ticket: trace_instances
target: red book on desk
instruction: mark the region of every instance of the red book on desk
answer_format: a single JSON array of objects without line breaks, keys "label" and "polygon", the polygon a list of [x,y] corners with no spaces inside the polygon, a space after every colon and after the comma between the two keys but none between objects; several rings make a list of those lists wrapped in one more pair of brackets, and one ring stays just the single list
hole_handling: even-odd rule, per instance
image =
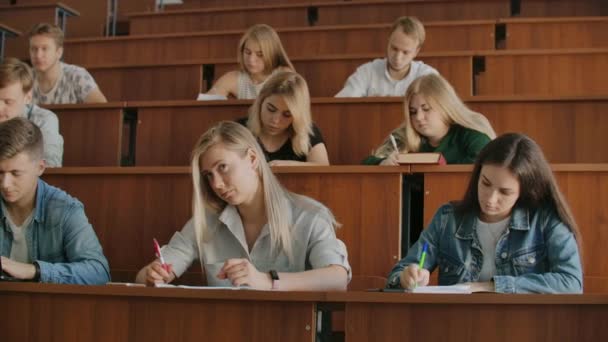
[{"label": "red book on desk", "polygon": [[447,164],[445,159],[441,153],[402,153],[397,156],[398,162],[400,164],[430,164],[445,165]]}]

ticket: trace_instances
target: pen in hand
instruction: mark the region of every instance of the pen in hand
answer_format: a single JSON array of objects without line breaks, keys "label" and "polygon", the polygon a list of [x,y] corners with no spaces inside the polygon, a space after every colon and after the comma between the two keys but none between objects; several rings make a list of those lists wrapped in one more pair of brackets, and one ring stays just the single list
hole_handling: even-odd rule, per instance
[{"label": "pen in hand", "polygon": [[[428,242],[425,242],[423,245],[423,249],[422,249],[420,261],[418,266],[420,270],[424,268],[424,264],[426,257],[428,249]],[[416,280],[414,287],[415,289],[417,286],[417,282]]]},{"label": "pen in hand", "polygon": [[162,267],[165,271],[170,272],[170,270],[169,265],[166,264],[162,255],[160,247],[156,239],[154,238],[153,240],[155,253],[156,255],[159,259]]},{"label": "pen in hand", "polygon": [[390,139],[392,144],[395,151],[395,152],[399,153],[399,151],[398,146],[394,137],[391,133],[390,135]]}]

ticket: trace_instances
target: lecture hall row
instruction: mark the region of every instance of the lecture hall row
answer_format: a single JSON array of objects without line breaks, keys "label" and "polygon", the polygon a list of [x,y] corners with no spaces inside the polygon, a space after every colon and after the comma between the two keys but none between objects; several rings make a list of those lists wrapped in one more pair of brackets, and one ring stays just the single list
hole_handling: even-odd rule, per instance
[{"label": "lecture hall row", "polygon": [[[212,9],[212,21],[200,16],[205,10],[194,11],[199,16],[188,20],[184,17],[193,11],[173,11],[151,12],[154,7],[149,3],[123,0],[118,2],[118,20],[124,20],[126,13],[139,7],[149,11],[130,17],[131,36],[123,38],[102,38],[112,17],[108,17],[108,11],[93,6],[107,6],[106,2],[76,3],[50,3],[40,0],[21,1],[13,5],[0,6],[0,23],[11,29],[6,32],[28,32],[33,25],[40,22],[51,22],[65,29],[68,45],[97,44],[118,44],[132,38],[139,40],[156,39],[183,41],[186,36],[199,35],[199,46],[205,46],[202,35],[209,35],[208,39],[215,39],[213,57],[225,57],[226,43],[232,53],[234,44],[230,44],[236,34],[253,24],[263,22],[280,29],[280,33],[287,37],[300,33],[298,39],[304,41],[304,46],[315,48],[316,44],[306,44],[307,39],[316,38],[320,42],[353,41],[357,43],[354,51],[333,51],[333,47],[323,46],[329,51],[320,51],[321,54],[373,52],[377,44],[361,44],[378,35],[384,35],[387,28],[386,23],[391,22],[398,14],[414,13],[429,25],[430,37],[437,36],[425,51],[433,51],[435,46],[442,46],[441,50],[462,50],[461,44],[471,45],[467,49],[520,48],[570,48],[589,47],[589,43],[603,39],[599,33],[605,25],[599,17],[558,18],[554,16],[595,16],[604,14],[602,5],[588,1],[576,3],[579,9],[558,10],[564,4],[553,2],[549,11],[532,12],[528,15],[520,13],[510,13],[508,1],[408,1],[363,1],[326,3],[322,8],[332,7],[340,13],[339,17],[332,15],[311,27],[299,20],[275,20],[289,18],[288,14],[276,12],[289,10],[293,7],[310,12],[309,8],[300,4],[281,6],[256,6],[254,11],[247,7]],[[27,37],[11,38],[5,50],[7,56],[27,57]],[[477,38],[458,39],[440,40],[439,32],[451,28],[450,36],[468,31]],[[217,11],[224,13],[247,14],[248,20],[223,20]],[[163,23],[155,23],[140,25],[136,22],[140,17],[144,19],[162,19]],[[496,7],[498,4],[501,9],[483,11],[481,6]],[[238,23],[239,27],[223,27],[222,23]],[[577,39],[559,39],[559,32]],[[444,10],[445,6],[456,6],[461,10]],[[207,57],[202,49],[197,49],[198,57]],[[217,39],[220,34],[229,40],[221,42]],[[370,16],[370,7],[380,14]],[[195,24],[177,29],[174,24],[180,27],[189,22]],[[206,28],[198,27],[201,23],[209,24]],[[346,9],[354,10],[352,14],[344,13]],[[93,20],[92,12],[101,17]],[[364,41],[352,40],[355,35]],[[368,21],[360,21],[356,18],[367,18]],[[474,9],[461,9],[471,5]],[[313,50],[307,52],[313,55],[317,52]],[[555,18],[534,18],[538,16]],[[362,17],[356,13],[366,13]],[[430,16],[426,13],[438,13]],[[513,17],[531,17],[522,19]]]},{"label": "lecture hall row", "polygon": [[[199,102],[193,101],[119,102],[90,105],[53,105],[48,107],[59,116],[60,132],[65,139],[64,166],[117,166],[124,165],[147,166],[188,166],[190,152],[199,135],[220,120],[233,120],[247,116],[250,100]],[[569,97],[519,97],[483,97],[465,98],[467,105],[486,116],[498,134],[509,132],[523,132],[537,141],[543,149],[551,163],[608,163],[608,153],[600,146],[608,146],[608,137],[605,133],[608,128],[608,100],[603,96]],[[331,164],[342,165],[358,164],[385,140],[387,135],[404,120],[403,101],[397,98],[364,98],[356,99],[314,98],[312,102],[312,114],[323,135]],[[348,134],[341,133],[346,129]]]},{"label": "lecture hall row", "polygon": [[[279,167],[274,169],[280,180],[289,190],[315,198],[329,207],[343,226],[337,232],[339,238],[346,244],[354,276],[386,277],[393,265],[401,258],[403,215],[402,209],[404,198],[402,187],[404,176],[412,174],[424,175],[423,225],[427,226],[436,210],[444,203],[462,198],[472,167],[468,165],[438,166],[411,165],[397,168],[362,166],[300,167]],[[151,259],[150,241],[155,237],[162,243],[167,241],[191,216],[191,180],[189,167],[149,167],[119,168],[115,167],[67,168],[48,169],[43,177],[45,181],[64,189],[81,200],[87,209],[87,214],[99,238],[110,264],[113,281],[133,281],[135,273]],[[584,289],[585,293],[608,292],[608,256],[603,245],[607,232],[605,208],[608,204],[608,164],[553,164],[553,170],[581,230],[584,252]],[[201,284],[200,266],[196,263],[180,280],[189,284]]]}]

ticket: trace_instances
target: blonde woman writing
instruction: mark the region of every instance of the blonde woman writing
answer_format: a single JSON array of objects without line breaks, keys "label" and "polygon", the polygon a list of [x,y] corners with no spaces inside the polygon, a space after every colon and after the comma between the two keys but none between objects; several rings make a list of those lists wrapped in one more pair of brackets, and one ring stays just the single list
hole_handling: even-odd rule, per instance
[{"label": "blonde woman writing", "polygon": [[202,135],[192,152],[193,204],[193,218],[161,249],[166,268],[157,260],[144,267],[137,275],[136,282],[149,284],[168,283],[183,274],[194,261],[200,261],[208,286],[249,286],[255,289],[272,290],[345,290],[350,277],[350,270],[345,245],[335,237],[336,222],[331,212],[323,205],[309,198],[292,193],[283,188],[271,171],[256,140],[246,128],[236,122],[221,122]]}]

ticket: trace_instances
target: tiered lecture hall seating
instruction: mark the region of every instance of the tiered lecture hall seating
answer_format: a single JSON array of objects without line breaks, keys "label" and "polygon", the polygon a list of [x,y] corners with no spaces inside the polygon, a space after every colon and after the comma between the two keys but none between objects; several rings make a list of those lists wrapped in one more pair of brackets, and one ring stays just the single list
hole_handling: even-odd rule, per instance
[{"label": "tiered lecture hall seating", "polygon": [[11,5],[4,1],[0,3],[0,22],[1,22],[24,33],[21,37],[10,41],[7,45],[5,51],[5,56],[22,58],[23,59],[29,59],[27,34],[34,25],[41,22],[47,22],[55,24],[63,28],[66,32],[66,36],[70,36],[69,24],[67,26],[68,17],[78,16],[81,14],[76,10],[60,2],[53,2],[49,1],[41,3],[18,5],[20,4]]},{"label": "tiered lecture hall seating", "polygon": [[[384,54],[389,25],[398,15],[413,14],[423,19],[429,36],[419,58],[445,74],[471,108],[486,115],[498,133],[517,131],[530,135],[543,147],[583,233],[585,284],[584,296],[510,296],[506,295],[438,296],[409,296],[351,291],[344,293],[259,293],[227,291],[208,292],[122,287],[83,287],[0,284],[1,303],[16,310],[10,319],[0,320],[0,332],[12,339],[35,339],[42,336],[71,341],[97,338],[114,340],[173,339],[193,340],[202,337],[214,339],[281,341],[313,340],[318,321],[328,322],[326,316],[317,317],[320,310],[344,311],[344,316],[334,316],[334,330],[343,330],[345,341],[442,338],[449,335],[434,322],[450,322],[450,335],[474,341],[503,331],[509,340],[566,339],[605,340],[607,332],[596,328],[608,312],[608,259],[601,243],[607,239],[608,172],[607,131],[608,89],[603,79],[608,69],[607,6],[602,0],[512,0],[340,1],[318,0],[184,0],[184,5],[167,5],[164,12],[154,12],[154,4],[119,0],[120,18],[130,18],[130,37],[99,38],[99,34],[69,33],[65,48],[66,62],[87,66],[111,102],[103,105],[49,106],[58,114],[65,143],[65,168],[45,171],[44,179],[81,199],[108,257],[114,281],[132,281],[136,271],[153,258],[150,241],[154,236],[164,243],[190,218],[191,185],[187,166],[190,149],[199,135],[216,122],[245,116],[252,101],[237,100],[202,102],[191,101],[225,71],[235,68],[236,46],[244,29],[256,22],[275,26],[297,70],[307,78],[312,94],[313,117],[324,135],[333,167],[275,168],[278,178],[291,190],[316,198],[331,208],[342,225],[337,235],[347,243],[354,275],[351,290],[381,287],[388,270],[401,256],[402,228],[408,233],[407,199],[403,176],[422,175],[424,200],[421,215],[425,225],[441,203],[461,197],[472,166],[432,166],[372,167],[356,165],[404,119],[402,98],[332,99],[358,65]],[[182,283],[201,284],[201,268],[196,263],[183,278]],[[41,329],[16,329],[12,319]],[[90,12],[73,4],[86,22]],[[44,324],[50,313],[58,324]],[[558,324],[556,317],[571,323]],[[24,297],[30,305],[23,309]]]}]

